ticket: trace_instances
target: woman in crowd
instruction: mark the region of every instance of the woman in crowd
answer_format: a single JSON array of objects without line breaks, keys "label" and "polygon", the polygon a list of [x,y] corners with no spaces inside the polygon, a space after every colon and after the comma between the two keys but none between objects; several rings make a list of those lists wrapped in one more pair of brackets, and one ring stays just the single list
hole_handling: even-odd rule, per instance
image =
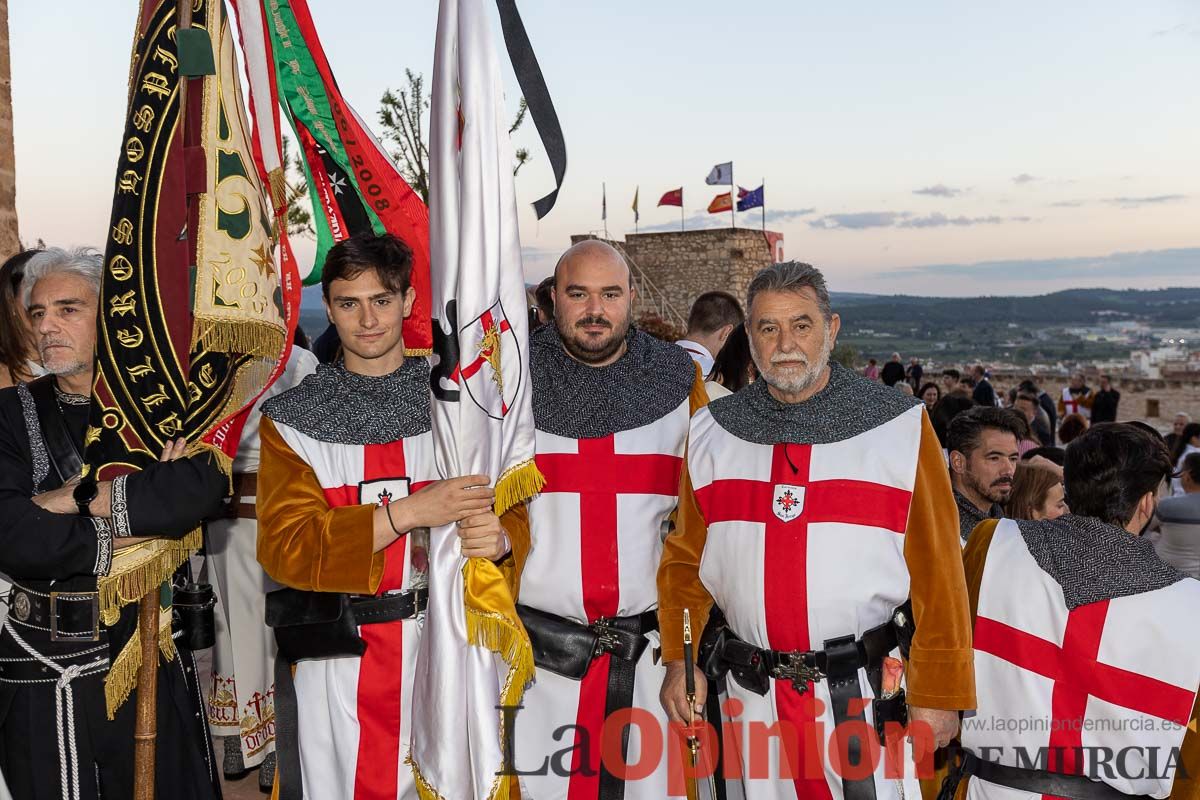
[{"label": "woman in crowd", "polygon": [[11,386],[31,380],[39,370],[31,322],[22,304],[19,290],[24,273],[25,264],[38,250],[24,250],[10,258],[0,267],[0,388]]},{"label": "woman in crowd", "polygon": [[753,381],[756,376],[755,366],[751,357],[748,337],[744,324],[739,324],[731,333],[715,358],[712,369],[707,377],[706,388],[710,400],[736,392]]},{"label": "woman in crowd", "polygon": [[1200,452],[1200,423],[1193,422],[1186,425],[1176,441],[1171,457],[1176,469],[1176,476],[1172,478],[1172,496],[1179,496],[1185,493],[1179,473],[1182,471],[1185,458],[1192,453]]},{"label": "woman in crowd", "polygon": [[1064,447],[1088,429],[1088,422],[1082,415],[1072,413],[1065,416],[1062,421],[1058,434],[1059,440]]},{"label": "woman in crowd", "polygon": [[926,382],[920,388],[916,396],[925,403],[926,410],[931,413],[936,404],[941,398],[941,389],[935,382]]},{"label": "woman in crowd", "polygon": [[1064,497],[1064,489],[1061,474],[1048,467],[1027,462],[1022,462],[1017,465],[1010,497],[1005,506],[1005,516],[1012,519],[1038,520],[1053,519],[1070,512]]},{"label": "woman in crowd", "polygon": [[1182,457],[1178,480],[1182,488],[1182,495],[1163,499],[1159,504],[1157,513],[1161,524],[1160,534],[1155,543],[1155,548],[1160,558],[1191,577],[1200,578],[1200,452],[1191,452]]}]

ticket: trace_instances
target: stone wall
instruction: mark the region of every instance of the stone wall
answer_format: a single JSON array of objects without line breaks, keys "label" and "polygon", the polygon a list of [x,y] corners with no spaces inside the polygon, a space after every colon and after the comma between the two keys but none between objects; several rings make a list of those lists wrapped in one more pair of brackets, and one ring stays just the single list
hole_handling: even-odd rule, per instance
[{"label": "stone wall", "polygon": [[[695,297],[705,292],[715,290],[729,291],[740,300],[744,299],[746,287],[756,272],[774,262],[772,250],[763,231],[749,228],[724,228],[661,233],[629,234],[621,245],[636,267],[642,271],[664,295],[668,303],[685,319]],[[572,243],[594,237],[573,235]]]}]

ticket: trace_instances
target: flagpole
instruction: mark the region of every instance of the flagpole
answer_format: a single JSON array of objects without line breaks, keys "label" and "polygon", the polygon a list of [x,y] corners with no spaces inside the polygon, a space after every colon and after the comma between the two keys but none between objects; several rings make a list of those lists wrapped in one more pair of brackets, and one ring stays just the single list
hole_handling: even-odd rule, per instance
[{"label": "flagpole", "polygon": [[680,202],[681,214],[681,232],[686,230],[685,226],[684,217],[684,203],[683,199],[684,195],[682,187],[680,190],[680,196],[681,204]]},{"label": "flagpole", "polygon": [[765,234],[765,177],[763,177],[760,189],[762,192],[762,201],[761,205],[762,221],[762,228]]},{"label": "flagpole", "polygon": [[606,184],[602,181],[602,220],[604,224],[604,229],[605,239],[608,240],[609,236],[607,224],[606,188]]}]

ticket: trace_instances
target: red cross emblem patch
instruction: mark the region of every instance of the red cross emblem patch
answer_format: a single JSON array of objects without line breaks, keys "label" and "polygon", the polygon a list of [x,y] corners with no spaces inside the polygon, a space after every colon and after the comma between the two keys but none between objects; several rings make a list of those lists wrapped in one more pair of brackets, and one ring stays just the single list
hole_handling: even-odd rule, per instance
[{"label": "red cross emblem patch", "polygon": [[403,499],[409,496],[411,480],[406,477],[373,480],[360,482],[359,487],[359,503],[385,506],[397,500]]},{"label": "red cross emblem patch", "polygon": [[774,491],[772,509],[776,517],[785,522],[789,522],[800,516],[804,507],[805,487],[785,484],[775,484]]}]

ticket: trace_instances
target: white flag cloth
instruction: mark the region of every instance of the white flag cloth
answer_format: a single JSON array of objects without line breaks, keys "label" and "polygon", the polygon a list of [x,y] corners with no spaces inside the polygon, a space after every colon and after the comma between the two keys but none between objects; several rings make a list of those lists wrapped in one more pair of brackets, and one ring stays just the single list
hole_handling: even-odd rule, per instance
[{"label": "white flag cloth", "polygon": [[[512,169],[513,155],[508,133],[500,70],[482,0],[444,0],[440,3],[432,92],[430,165],[431,305],[434,322],[433,433],[439,471],[444,477],[486,473],[495,481],[497,514],[537,492],[543,481],[534,464],[534,428],[530,399],[527,314]],[[502,766],[501,705],[516,705],[533,672],[532,652],[500,570],[488,560],[463,560],[455,529],[452,525],[430,531],[430,596],[421,650],[415,673],[411,758],[419,792],[424,800],[504,800],[509,797],[509,778],[497,775]]]},{"label": "white flag cloth", "polygon": [[733,181],[733,166],[732,162],[725,162],[714,166],[705,180],[707,185],[732,185]]}]

